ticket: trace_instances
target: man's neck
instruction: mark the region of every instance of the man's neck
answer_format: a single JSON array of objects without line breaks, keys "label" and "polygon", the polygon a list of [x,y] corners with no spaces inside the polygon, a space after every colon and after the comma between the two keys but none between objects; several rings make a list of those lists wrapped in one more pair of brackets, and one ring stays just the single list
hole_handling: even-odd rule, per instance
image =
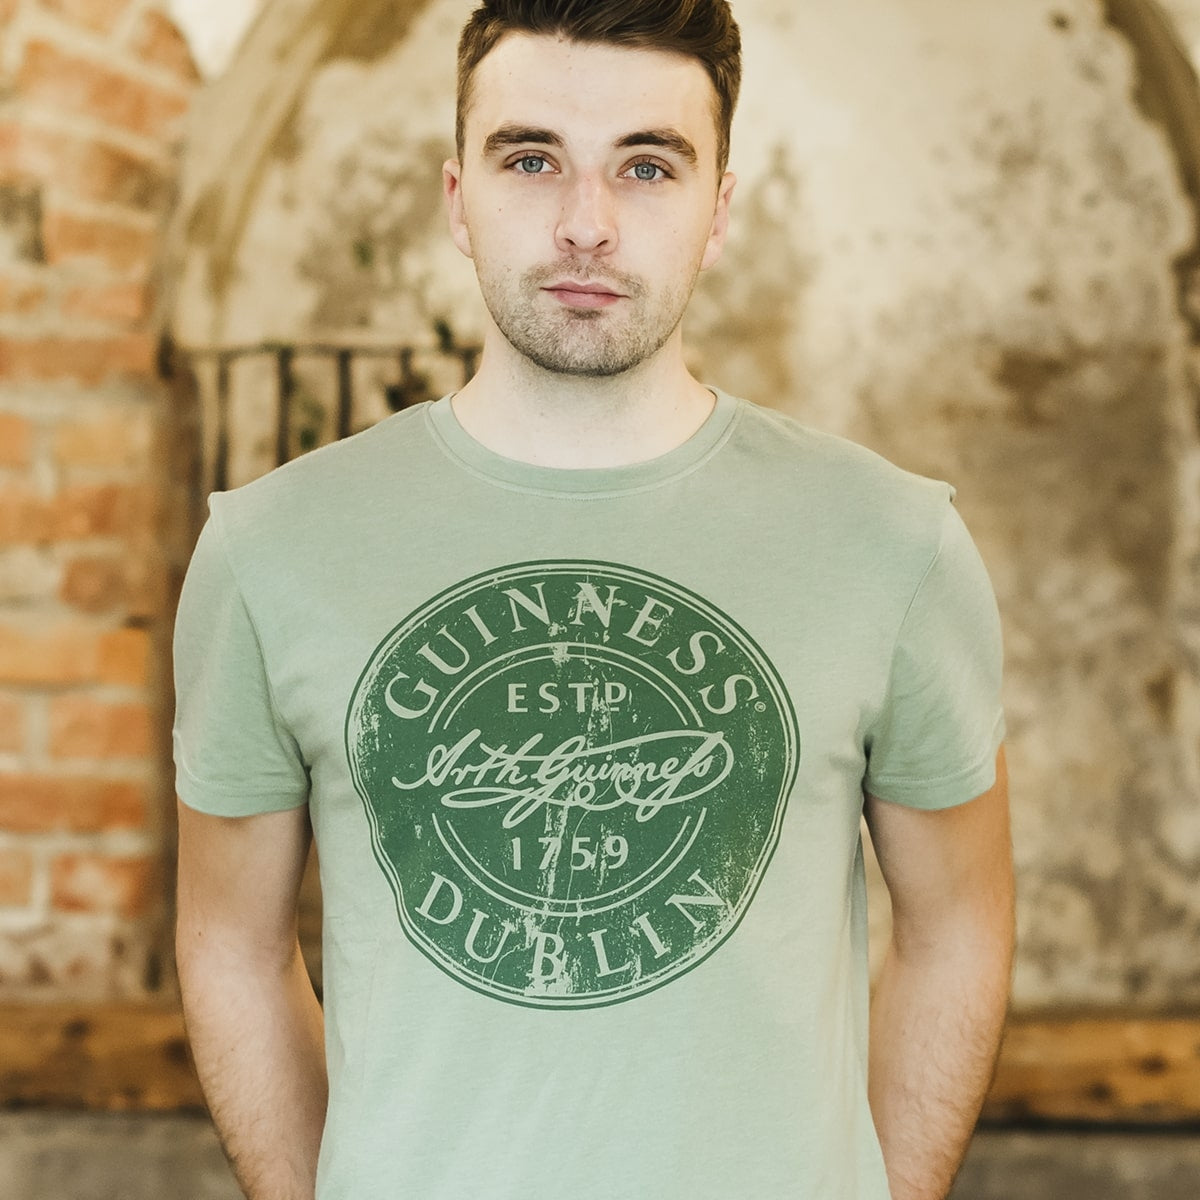
[{"label": "man's neck", "polygon": [[476,377],[452,398],[452,407],[460,424],[471,437],[499,455],[540,466],[571,469],[623,466],[660,457],[688,441],[713,411],[715,396],[686,370],[680,353],[666,352],[617,377],[591,378],[551,374],[520,358],[485,352]]}]

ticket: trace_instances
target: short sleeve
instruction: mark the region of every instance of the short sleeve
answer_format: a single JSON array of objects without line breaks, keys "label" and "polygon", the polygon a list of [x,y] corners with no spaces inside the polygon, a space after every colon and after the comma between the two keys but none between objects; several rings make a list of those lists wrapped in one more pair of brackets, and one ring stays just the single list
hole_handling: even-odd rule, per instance
[{"label": "short sleeve", "polygon": [[992,587],[979,554],[955,508],[948,501],[938,548],[903,618],[894,648],[886,700],[866,739],[867,763],[865,790],[881,799],[923,809],[939,809],[968,801],[988,790],[995,782],[995,756],[1005,732],[1000,694],[1003,658],[999,617]]},{"label": "short sleeve", "polygon": [[246,816],[298,807],[308,801],[309,779],[299,748],[276,710],[258,636],[224,551],[215,521],[211,518],[202,531],[184,581],[174,632],[174,671],[176,707],[173,737],[177,792],[184,803],[200,811],[219,816]]}]

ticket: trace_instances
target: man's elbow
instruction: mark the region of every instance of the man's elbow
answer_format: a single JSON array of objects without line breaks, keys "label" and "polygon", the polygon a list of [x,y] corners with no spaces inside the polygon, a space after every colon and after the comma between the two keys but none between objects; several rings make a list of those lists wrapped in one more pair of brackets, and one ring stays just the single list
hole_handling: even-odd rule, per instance
[{"label": "man's elbow", "polygon": [[978,894],[964,900],[949,901],[937,911],[914,914],[894,910],[891,942],[894,954],[904,962],[920,965],[965,963],[975,970],[985,970],[991,975],[1000,974],[1007,978],[1011,972],[1016,942],[1015,902],[1012,888],[991,887],[986,894]]},{"label": "man's elbow", "polygon": [[203,920],[182,910],[177,917],[175,935],[176,966],[181,986],[186,990],[202,990],[209,986],[224,986],[224,981],[242,978],[268,978],[273,975],[286,975],[292,968],[300,952],[297,929],[263,931],[242,926],[232,928]]}]

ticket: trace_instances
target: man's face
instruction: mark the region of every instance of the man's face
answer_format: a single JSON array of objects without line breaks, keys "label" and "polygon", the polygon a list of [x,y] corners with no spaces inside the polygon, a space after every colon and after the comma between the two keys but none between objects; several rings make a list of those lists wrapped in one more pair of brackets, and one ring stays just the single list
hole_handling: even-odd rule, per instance
[{"label": "man's face", "polygon": [[445,164],[445,187],[454,242],[474,261],[483,297],[497,329],[515,351],[550,373],[609,377],[627,371],[658,352],[676,333],[699,271],[717,261],[724,241],[733,176],[718,177],[714,89],[703,67],[693,59],[661,52],[573,42],[550,36],[509,35],[477,66],[462,159]]}]

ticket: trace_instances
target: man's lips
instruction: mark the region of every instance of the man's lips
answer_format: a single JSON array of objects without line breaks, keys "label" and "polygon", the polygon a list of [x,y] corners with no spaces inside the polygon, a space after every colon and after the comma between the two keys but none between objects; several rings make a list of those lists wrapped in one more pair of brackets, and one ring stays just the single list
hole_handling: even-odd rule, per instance
[{"label": "man's lips", "polygon": [[609,306],[624,298],[623,294],[615,291],[606,285],[593,283],[583,283],[572,281],[564,281],[555,283],[543,289],[566,306],[583,309],[595,309]]}]

